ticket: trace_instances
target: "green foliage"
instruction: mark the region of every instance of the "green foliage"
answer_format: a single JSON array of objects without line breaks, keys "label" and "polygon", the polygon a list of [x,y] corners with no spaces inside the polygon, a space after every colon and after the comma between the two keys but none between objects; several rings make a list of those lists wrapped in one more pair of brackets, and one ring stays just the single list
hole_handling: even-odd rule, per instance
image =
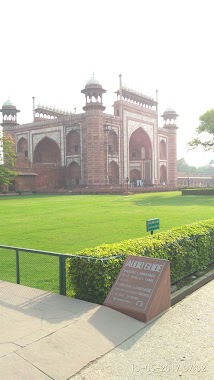
[{"label": "green foliage", "polygon": [[199,117],[200,123],[199,125],[196,129],[196,136],[193,140],[189,142],[189,146],[192,148],[197,148],[195,147],[201,146],[206,151],[213,150],[214,148],[214,109],[211,109]]},{"label": "green foliage", "polygon": [[14,149],[14,142],[11,136],[9,135],[5,135],[3,132],[3,134],[0,138],[0,144],[3,149],[3,161],[0,165],[0,186],[5,185],[9,185],[17,174],[14,170],[15,162],[16,157]]},{"label": "green foliage", "polygon": [[184,158],[182,158],[177,161],[177,169],[178,173],[181,173],[191,175],[201,175],[206,174],[208,175],[210,171],[210,165],[201,166],[199,167],[191,166],[187,164]]},{"label": "green foliage", "polygon": [[17,190],[16,193],[20,195],[22,194],[22,191],[21,190]]},{"label": "green foliage", "polygon": [[93,260],[87,259],[73,258],[67,260],[68,279],[70,287],[74,292],[76,298],[98,303],[104,300],[108,292],[111,285],[114,281],[123,263],[123,259],[110,259],[109,261]]},{"label": "green foliage", "polygon": [[76,297],[88,301],[102,304],[110,289],[117,277],[125,258],[129,255],[137,255],[170,260],[171,266],[171,281],[172,283],[204,267],[214,259],[214,253],[213,249],[214,239],[214,219],[213,219],[184,226],[170,230],[166,232],[157,234],[152,237],[147,237],[139,239],[129,240],[119,243],[108,245],[103,245],[90,249],[83,250],[78,254],[84,256],[102,258],[120,255],[118,259],[111,259],[106,262],[87,259],[69,259],[67,266],[67,274]]},{"label": "green foliage", "polygon": [[177,160],[177,171],[180,173],[189,173],[189,166],[186,162],[184,158],[180,158],[182,159]]},{"label": "green foliage", "polygon": [[194,188],[182,189],[182,195],[214,195],[214,189],[213,187],[211,188]]}]

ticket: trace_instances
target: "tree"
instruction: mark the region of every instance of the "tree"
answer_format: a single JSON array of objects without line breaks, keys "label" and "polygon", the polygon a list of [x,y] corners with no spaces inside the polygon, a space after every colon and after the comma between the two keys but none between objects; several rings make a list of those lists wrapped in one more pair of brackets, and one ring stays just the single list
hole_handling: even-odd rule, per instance
[{"label": "tree", "polygon": [[186,162],[184,158],[182,158],[178,160],[177,163],[177,171],[180,173],[188,173],[189,169],[189,165]]},{"label": "tree", "polygon": [[198,173],[198,169],[197,168],[193,166],[189,166],[186,162],[184,158],[182,158],[177,161],[177,170],[179,173],[188,174],[196,174]]},{"label": "tree", "polygon": [[14,142],[11,136],[12,135],[5,135],[3,132],[0,138],[0,152],[2,157],[0,161],[0,186],[5,185],[9,185],[17,174],[14,169],[15,165],[16,155],[14,149]]},{"label": "tree", "polygon": [[199,117],[200,123],[198,127],[196,129],[196,137],[191,141],[188,144],[190,148],[202,147],[206,151],[213,150],[214,152],[214,109],[209,110]]}]

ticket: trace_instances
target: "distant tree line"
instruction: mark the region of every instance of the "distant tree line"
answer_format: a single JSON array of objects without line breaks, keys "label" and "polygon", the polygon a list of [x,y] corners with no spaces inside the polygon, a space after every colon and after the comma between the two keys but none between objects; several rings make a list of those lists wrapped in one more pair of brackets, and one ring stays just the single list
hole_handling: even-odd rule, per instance
[{"label": "distant tree line", "polygon": [[214,160],[211,160],[208,165],[206,165],[199,167],[192,166],[188,165],[184,158],[182,158],[177,161],[177,172],[181,174],[196,175],[214,175]]}]

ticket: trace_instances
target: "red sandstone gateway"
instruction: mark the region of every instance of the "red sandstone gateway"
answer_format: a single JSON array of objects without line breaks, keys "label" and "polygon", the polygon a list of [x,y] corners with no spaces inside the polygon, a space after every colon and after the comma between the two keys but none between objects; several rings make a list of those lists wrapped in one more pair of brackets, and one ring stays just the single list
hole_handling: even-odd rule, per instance
[{"label": "red sandstone gateway", "polygon": [[176,187],[177,182],[176,173],[177,159],[176,154],[177,114],[172,108],[168,108],[162,115],[164,122],[163,128],[158,126],[158,97],[156,92],[156,99],[130,89],[122,85],[122,78],[120,74],[120,87],[116,92],[117,98],[114,103],[114,111],[112,115],[104,112],[105,108],[102,97],[106,91],[93,75],[86,84],[82,92],[85,96],[84,112],[80,113],[64,111],[39,104],[35,107],[35,100],[33,96],[33,121],[19,126],[16,113],[20,112],[9,100],[4,103],[1,110],[3,117],[2,123],[3,131],[13,136],[17,155],[17,170],[19,174],[15,180],[15,190],[38,190],[43,191],[64,189],[68,190],[77,187],[112,187],[125,188],[129,185],[135,187],[165,184]]}]

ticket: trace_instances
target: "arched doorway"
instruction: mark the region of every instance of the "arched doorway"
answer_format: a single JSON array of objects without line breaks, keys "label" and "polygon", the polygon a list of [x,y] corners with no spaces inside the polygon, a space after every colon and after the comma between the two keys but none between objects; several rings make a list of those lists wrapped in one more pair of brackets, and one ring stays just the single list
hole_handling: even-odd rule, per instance
[{"label": "arched doorway", "polygon": [[[129,142],[129,162],[130,180],[131,178],[131,172],[134,173],[133,177],[133,181],[138,180],[142,180],[146,184],[152,184],[152,146],[151,141],[147,133],[140,127],[132,133]],[[135,169],[132,169],[133,166],[137,166],[133,163],[137,163],[139,170]],[[134,179],[137,175],[138,179]]]},{"label": "arched doorway", "polygon": [[147,160],[151,160],[152,156],[152,148],[150,139],[146,132],[140,127],[132,133],[129,143],[129,157],[130,161],[135,161],[136,157],[137,159],[138,160],[142,160],[146,159]]},{"label": "arched doorway", "polygon": [[68,187],[78,185],[80,184],[81,174],[81,170],[80,166],[77,162],[73,161],[68,165],[67,172],[67,183]]},{"label": "arched doorway", "polygon": [[118,154],[119,146],[118,141],[118,137],[115,131],[109,131],[108,136],[108,154],[112,155],[116,155]]},{"label": "arched doorway", "polygon": [[17,153],[23,155],[26,159],[28,156],[28,146],[27,141],[26,139],[22,137],[18,142],[17,145]]},{"label": "arched doorway", "polygon": [[135,169],[134,169],[130,171],[130,185],[136,187],[141,179],[141,172],[139,170]]},{"label": "arched doorway", "polygon": [[160,170],[160,184],[167,184],[167,170],[165,165],[161,165]]},{"label": "arched doorway", "polygon": [[49,165],[54,166],[60,165],[61,160],[60,159],[60,151],[59,147],[55,141],[47,137],[45,137],[38,143],[34,151],[33,158],[33,164],[45,164]]},{"label": "arched doorway", "polygon": [[66,155],[68,156],[75,155],[79,155],[80,153],[80,135],[78,131],[74,130],[69,132],[66,138]]},{"label": "arched doorway", "polygon": [[166,142],[163,140],[161,140],[159,146],[160,155],[160,159],[166,160],[165,159],[167,158],[166,149]]},{"label": "arched doorway", "polygon": [[118,164],[114,161],[111,161],[109,165],[108,172],[109,180],[109,184],[115,185],[119,184],[119,168]]}]

